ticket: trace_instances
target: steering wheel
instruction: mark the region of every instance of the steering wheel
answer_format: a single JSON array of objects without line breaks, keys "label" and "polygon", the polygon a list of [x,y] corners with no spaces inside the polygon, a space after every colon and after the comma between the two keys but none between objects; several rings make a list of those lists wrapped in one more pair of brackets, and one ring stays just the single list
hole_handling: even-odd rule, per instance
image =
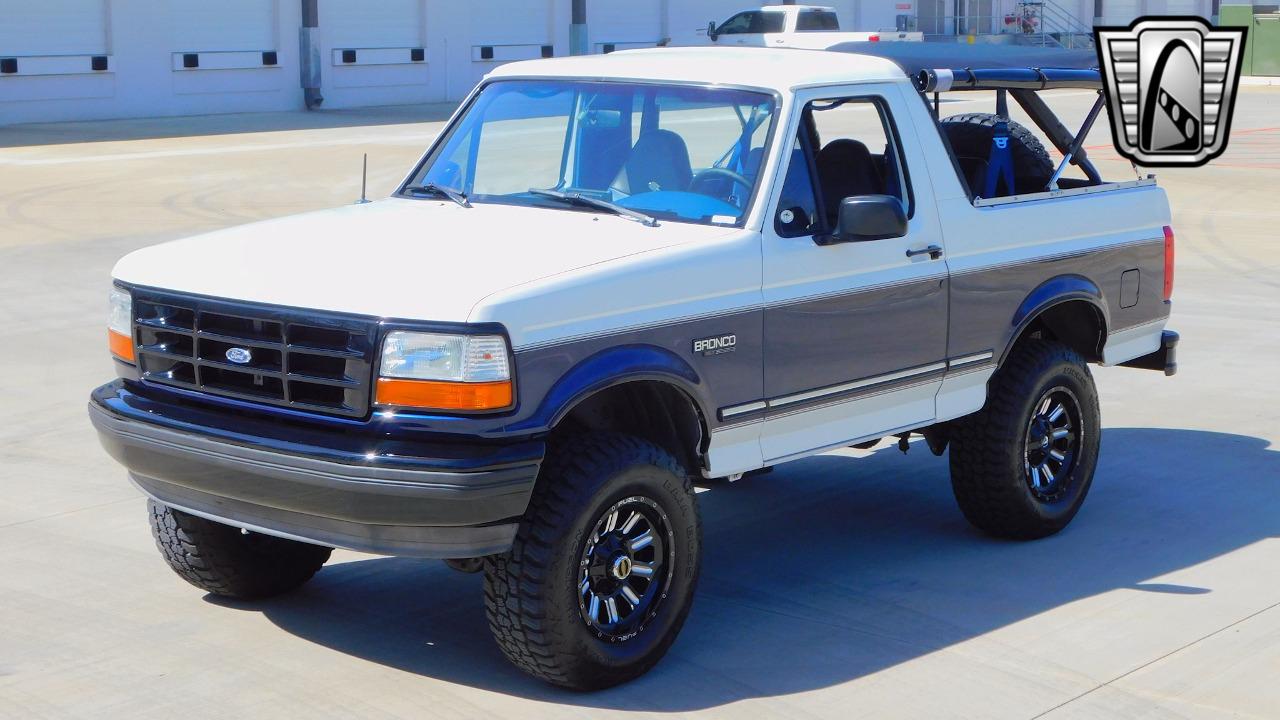
[{"label": "steering wheel", "polygon": [[691,191],[695,191],[696,186],[701,182],[713,179],[720,178],[726,179],[750,191],[753,185],[752,181],[741,174],[726,168],[714,167],[709,167],[695,173],[690,182],[689,187]]}]

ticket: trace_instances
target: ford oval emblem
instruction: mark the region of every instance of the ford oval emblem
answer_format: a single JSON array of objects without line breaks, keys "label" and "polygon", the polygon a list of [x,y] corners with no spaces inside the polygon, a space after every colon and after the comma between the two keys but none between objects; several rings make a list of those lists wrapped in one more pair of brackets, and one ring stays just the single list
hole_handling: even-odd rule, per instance
[{"label": "ford oval emblem", "polygon": [[238,347],[232,347],[226,351],[225,355],[228,361],[241,365],[249,363],[252,359],[251,351],[247,349]]}]

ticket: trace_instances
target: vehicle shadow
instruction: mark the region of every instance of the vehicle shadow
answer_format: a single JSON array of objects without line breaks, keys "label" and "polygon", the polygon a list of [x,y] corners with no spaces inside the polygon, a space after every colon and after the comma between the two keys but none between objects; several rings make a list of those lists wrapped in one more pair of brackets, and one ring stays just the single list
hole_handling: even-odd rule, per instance
[{"label": "vehicle shadow", "polygon": [[314,111],[291,111],[138,118],[18,124],[5,126],[0,134],[0,149],[6,148],[69,144],[285,131],[391,125],[445,121],[458,106],[458,102],[447,102]]},{"label": "vehicle shadow", "polygon": [[1159,581],[1161,576],[1280,534],[1280,454],[1261,438],[1190,430],[1117,428],[1105,430],[1103,456],[1090,497],[1072,525],[1058,536],[1030,543],[993,540],[971,529],[954,506],[945,461],[916,446],[905,459],[891,446],[864,458],[822,455],[700,494],[705,531],[705,562],[696,603],[682,634],[668,657],[646,676],[628,685],[594,694],[570,693],[530,679],[507,664],[489,637],[480,598],[481,577],[456,574],[439,563],[401,559],[356,560],[327,567],[304,590],[272,602],[234,606],[261,613],[290,634],[344,653],[412,673],[521,697],[592,707],[656,711],[686,711],[718,706],[746,698],[786,695],[843,683],[981,635],[1076,600],[1118,589],[1186,595],[1185,603],[1214,590]]}]

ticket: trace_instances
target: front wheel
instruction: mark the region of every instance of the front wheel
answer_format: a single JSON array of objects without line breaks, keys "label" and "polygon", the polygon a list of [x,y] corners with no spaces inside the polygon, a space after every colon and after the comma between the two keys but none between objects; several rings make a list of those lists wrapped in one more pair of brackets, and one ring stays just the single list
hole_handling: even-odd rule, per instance
[{"label": "front wheel", "polygon": [[247,531],[192,515],[149,500],[148,505],[152,534],[162,555],[171,569],[190,584],[215,595],[245,600],[267,598],[293,590],[308,581],[329,559],[332,549],[325,547]]},{"label": "front wheel", "polygon": [[690,610],[699,570],[701,533],[698,511],[687,473],[667,451],[639,438],[617,434],[595,433],[572,438],[552,450],[510,552],[485,559],[485,594],[488,622],[502,651],[518,668],[556,685],[585,690],[608,687],[638,677],[658,662],[670,647]]},{"label": "front wheel", "polygon": [[989,384],[989,397],[983,409],[954,423],[950,448],[950,466],[953,492],[966,518],[975,526],[993,535],[1021,539],[1035,539],[1053,534],[1064,528],[1078,512],[1090,488],[1100,449],[1100,414],[1094,382],[1083,357],[1063,344],[1042,340],[1028,340],[1015,347]]}]

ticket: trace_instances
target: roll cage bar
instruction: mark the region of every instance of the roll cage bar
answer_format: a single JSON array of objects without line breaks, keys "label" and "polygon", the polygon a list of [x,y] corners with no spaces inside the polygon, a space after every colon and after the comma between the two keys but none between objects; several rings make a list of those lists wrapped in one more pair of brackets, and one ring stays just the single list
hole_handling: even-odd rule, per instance
[{"label": "roll cage bar", "polygon": [[[975,46],[954,44],[849,42],[831,47],[835,51],[878,56],[895,62],[911,80],[926,102],[931,93],[933,118],[938,121],[939,93],[953,91],[995,90],[997,124],[993,138],[985,194],[990,196],[1002,181],[1012,193],[1011,162],[1009,152],[1007,99],[1010,95],[1064,157],[1044,189],[1057,190],[1060,177],[1069,165],[1077,165],[1093,185],[1104,182],[1082,145],[1104,105],[1103,87],[1096,56],[1092,52],[1001,46]],[[1097,90],[1097,97],[1078,131],[1073,134],[1038,95],[1038,91],[1064,88]]]}]

